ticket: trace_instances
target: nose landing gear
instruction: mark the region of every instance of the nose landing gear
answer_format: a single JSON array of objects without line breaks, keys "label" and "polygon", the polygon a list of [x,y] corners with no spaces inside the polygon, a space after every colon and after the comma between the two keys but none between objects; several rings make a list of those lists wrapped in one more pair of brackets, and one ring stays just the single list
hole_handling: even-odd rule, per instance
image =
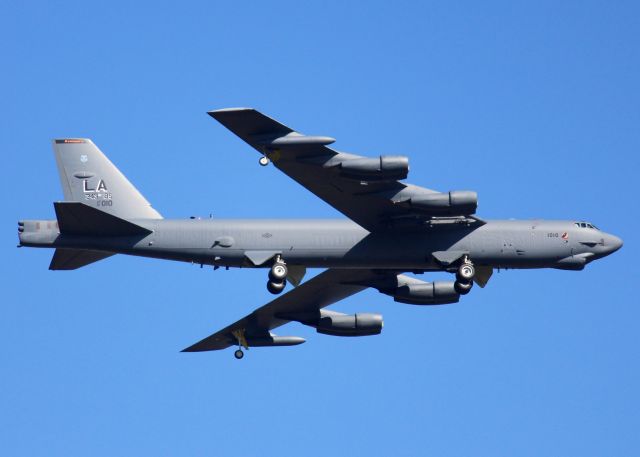
[{"label": "nose landing gear", "polygon": [[475,268],[468,256],[465,256],[456,273],[456,281],[454,285],[455,290],[461,295],[465,295],[469,293],[473,285],[473,279],[475,275]]},{"label": "nose landing gear", "polygon": [[275,295],[281,293],[284,289],[286,284],[286,280],[288,273],[288,269],[283,259],[278,255],[275,259],[273,264],[269,272],[269,280],[267,284],[267,288],[269,292]]}]

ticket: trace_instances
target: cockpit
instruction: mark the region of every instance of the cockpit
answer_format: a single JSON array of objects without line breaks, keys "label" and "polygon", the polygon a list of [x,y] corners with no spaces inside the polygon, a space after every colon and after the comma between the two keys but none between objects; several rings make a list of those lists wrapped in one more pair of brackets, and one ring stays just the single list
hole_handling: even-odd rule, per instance
[{"label": "cockpit", "polygon": [[599,230],[596,226],[590,223],[586,222],[574,222],[575,226],[579,228],[585,228]]}]

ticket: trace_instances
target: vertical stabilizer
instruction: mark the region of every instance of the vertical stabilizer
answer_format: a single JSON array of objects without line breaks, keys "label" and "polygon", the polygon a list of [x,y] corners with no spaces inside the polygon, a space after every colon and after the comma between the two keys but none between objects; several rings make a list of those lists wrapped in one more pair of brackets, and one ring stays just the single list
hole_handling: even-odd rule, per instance
[{"label": "vertical stabilizer", "polygon": [[53,141],[53,146],[63,189],[65,200],[70,201],[80,202],[123,219],[161,219],[162,217],[143,196],[96,146],[90,139],[57,139]]}]

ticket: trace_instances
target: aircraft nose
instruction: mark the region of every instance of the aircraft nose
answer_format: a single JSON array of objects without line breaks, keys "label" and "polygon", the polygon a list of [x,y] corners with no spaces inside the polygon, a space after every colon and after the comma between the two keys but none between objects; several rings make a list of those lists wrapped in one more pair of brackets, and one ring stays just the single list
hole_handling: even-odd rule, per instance
[{"label": "aircraft nose", "polygon": [[605,241],[605,245],[608,249],[610,254],[618,250],[622,247],[623,243],[623,242],[619,237],[612,235],[608,235],[608,236]]}]

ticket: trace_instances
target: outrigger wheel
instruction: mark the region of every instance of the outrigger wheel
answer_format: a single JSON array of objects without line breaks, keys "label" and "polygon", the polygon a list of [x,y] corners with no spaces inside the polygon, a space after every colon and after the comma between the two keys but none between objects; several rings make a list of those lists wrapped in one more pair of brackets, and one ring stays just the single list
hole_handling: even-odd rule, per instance
[{"label": "outrigger wheel", "polygon": [[242,347],[249,349],[248,343],[245,336],[245,328],[239,328],[231,332],[237,341],[238,345],[238,349],[234,353],[235,359],[242,359],[244,356],[244,352],[242,351]]},{"label": "outrigger wheel", "polygon": [[259,160],[259,164],[262,166],[267,166],[270,162],[269,158],[265,156],[262,156]]}]

